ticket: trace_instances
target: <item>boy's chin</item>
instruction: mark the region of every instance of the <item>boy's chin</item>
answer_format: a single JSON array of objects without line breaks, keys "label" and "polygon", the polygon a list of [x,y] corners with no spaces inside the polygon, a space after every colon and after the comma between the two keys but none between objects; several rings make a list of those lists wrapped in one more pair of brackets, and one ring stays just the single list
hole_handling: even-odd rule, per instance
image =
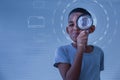
[{"label": "boy's chin", "polygon": [[77,39],[72,41],[75,43],[77,43]]},{"label": "boy's chin", "polygon": [[77,41],[77,37],[71,37],[71,39],[75,44]]}]

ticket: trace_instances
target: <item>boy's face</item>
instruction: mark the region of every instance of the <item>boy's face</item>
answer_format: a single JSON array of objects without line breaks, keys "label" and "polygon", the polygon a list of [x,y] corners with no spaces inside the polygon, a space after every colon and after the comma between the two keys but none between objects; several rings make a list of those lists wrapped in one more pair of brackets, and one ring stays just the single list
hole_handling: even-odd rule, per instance
[{"label": "boy's face", "polygon": [[77,26],[77,23],[76,23],[79,16],[83,14],[82,13],[76,12],[77,13],[72,13],[69,17],[68,21],[68,25],[66,29],[66,30],[70,37],[74,42],[77,42],[77,38],[79,34],[81,31]]},{"label": "boy's face", "polygon": [[[74,42],[77,42],[77,38],[80,33],[82,30],[78,28],[78,27],[77,23],[76,23],[79,16],[83,14],[79,12],[75,12],[73,13],[69,16],[68,23],[68,27],[67,25],[66,30],[70,37]],[[94,31],[95,27],[93,25],[90,30],[90,33]]]}]

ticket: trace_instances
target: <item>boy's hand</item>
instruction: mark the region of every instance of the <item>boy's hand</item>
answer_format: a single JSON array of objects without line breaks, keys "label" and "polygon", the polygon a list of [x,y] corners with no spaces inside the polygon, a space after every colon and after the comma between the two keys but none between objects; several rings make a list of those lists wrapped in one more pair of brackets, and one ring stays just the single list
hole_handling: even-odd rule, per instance
[{"label": "boy's hand", "polygon": [[86,44],[87,46],[88,36],[89,32],[84,30],[85,31],[81,31],[77,38],[77,44],[78,50],[81,46],[82,49],[85,49]]}]

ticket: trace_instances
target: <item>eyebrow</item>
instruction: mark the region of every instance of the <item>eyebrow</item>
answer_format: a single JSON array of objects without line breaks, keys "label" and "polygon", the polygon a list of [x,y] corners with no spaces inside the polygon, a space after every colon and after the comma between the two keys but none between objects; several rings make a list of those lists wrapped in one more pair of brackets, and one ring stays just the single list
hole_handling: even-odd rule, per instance
[{"label": "eyebrow", "polygon": [[73,23],[73,21],[68,21],[68,23]]}]

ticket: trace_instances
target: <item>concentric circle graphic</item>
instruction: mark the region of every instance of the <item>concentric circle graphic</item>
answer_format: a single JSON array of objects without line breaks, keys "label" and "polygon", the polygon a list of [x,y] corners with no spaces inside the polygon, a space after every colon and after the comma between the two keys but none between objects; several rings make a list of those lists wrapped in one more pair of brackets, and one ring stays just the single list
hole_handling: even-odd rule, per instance
[{"label": "concentric circle graphic", "polygon": [[71,42],[71,40],[66,32],[67,21],[69,12],[73,9],[77,7],[81,7],[87,9],[92,15],[94,23],[93,21],[93,23],[96,27],[96,28],[95,32],[89,35],[89,44],[92,44],[97,45],[103,48],[107,46],[107,44],[111,44],[110,43],[114,37],[115,34],[117,30],[118,20],[117,21],[116,16],[117,14],[115,9],[114,9],[111,1],[104,1],[106,0],[102,1],[92,0],[87,1],[83,0],[74,0],[70,2],[66,2],[58,1],[56,9],[54,10],[52,23],[53,27],[53,31],[56,35],[57,37],[57,41],[61,43],[67,43]]}]

